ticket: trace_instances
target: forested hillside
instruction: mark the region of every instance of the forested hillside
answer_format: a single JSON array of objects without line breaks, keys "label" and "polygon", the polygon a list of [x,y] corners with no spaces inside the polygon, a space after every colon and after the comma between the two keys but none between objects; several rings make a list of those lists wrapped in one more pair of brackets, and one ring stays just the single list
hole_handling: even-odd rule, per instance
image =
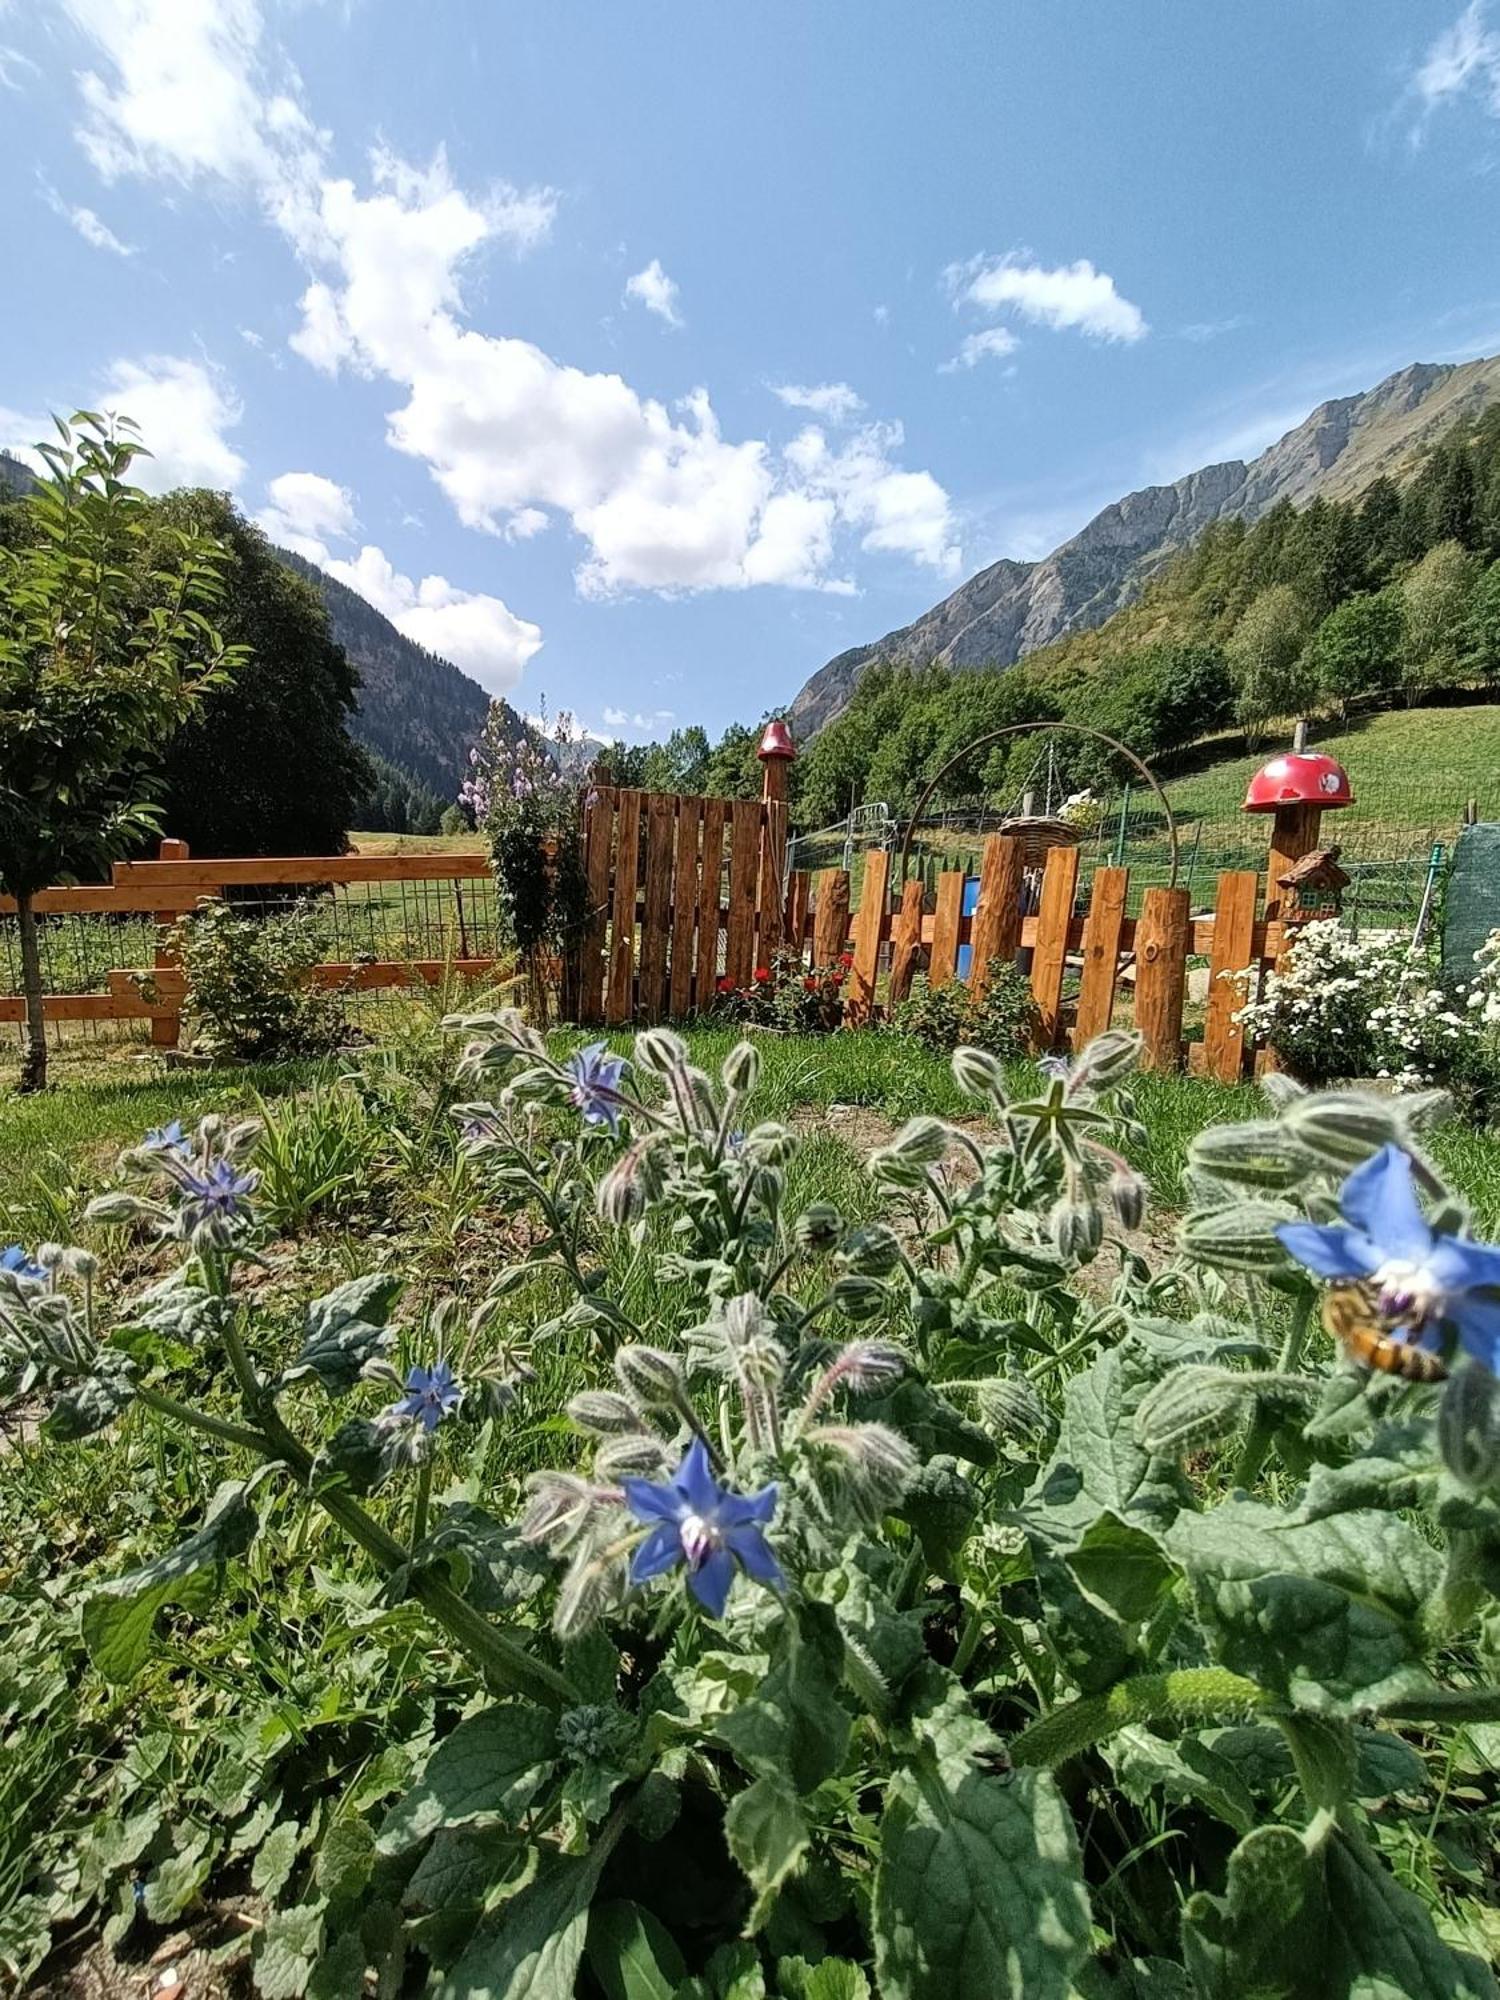
[{"label": "forested hillside", "polygon": [[[1068,719],[1109,733],[1142,755],[1160,757],[1219,727],[1238,723],[1252,747],[1276,718],[1424,700],[1439,689],[1494,686],[1500,673],[1500,404],[1452,426],[1403,486],[1382,474],[1354,498],[1277,504],[1251,527],[1238,518],[1216,522],[1169,564],[1134,604],[997,674],[944,665],[878,664],[865,672],[845,710],[809,744],[795,769],[798,818],[809,826],[835,819],[854,802],[878,798],[906,808],[945,759],[1007,722]],[[951,799],[1010,784],[1035,751],[1004,746],[961,762],[944,789]],[[1105,776],[1112,762],[1103,747],[1068,746],[1068,768],[1082,780]]]}]

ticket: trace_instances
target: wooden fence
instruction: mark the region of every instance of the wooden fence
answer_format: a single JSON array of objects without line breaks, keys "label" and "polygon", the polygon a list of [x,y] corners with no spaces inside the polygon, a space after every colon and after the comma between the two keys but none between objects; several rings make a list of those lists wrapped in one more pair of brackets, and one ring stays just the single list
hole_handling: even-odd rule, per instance
[{"label": "wooden fence", "polygon": [[[1235,1016],[1243,995],[1227,974],[1273,964],[1284,942],[1281,922],[1262,914],[1263,878],[1251,870],[1220,875],[1213,914],[1193,917],[1185,889],[1147,888],[1138,919],[1126,915],[1130,873],[1118,867],[1095,871],[1085,911],[1077,911],[1079,851],[1054,848],[1037,879],[1016,839],[994,834],[984,846],[976,909],[965,915],[963,871],[944,872],[931,899],[915,879],[893,901],[888,852],[866,854],[857,906],[843,870],[785,876],[786,808],[780,800],[730,801],[600,787],[591,793],[584,817],[582,857],[590,911],[579,949],[564,969],[565,1014],[586,1024],[621,1026],[706,1011],[721,984],[743,989],[779,960],[810,969],[832,966],[846,954],[845,1022],[864,1025],[906,998],[919,971],[933,988],[953,982],[966,946],[969,984],[982,989],[994,961],[1023,964],[1037,1009],[1039,1049],[1079,1046],[1113,1022],[1128,984],[1150,1067],[1180,1067],[1190,957],[1209,961],[1207,1014],[1193,1066],[1226,1081],[1243,1074],[1248,1052]],[[348,891],[354,884],[416,886],[450,899],[439,956],[381,946],[329,960],[311,975],[319,985],[351,992],[438,982],[451,974],[483,977],[495,969],[493,926],[465,916],[465,895],[492,897],[490,860],[484,852],[194,860],[181,843],[163,842],[160,859],[115,864],[109,884],[49,890],[37,899],[38,915],[149,916],[151,964],[108,969],[100,992],[49,992],[43,1007],[48,1022],[148,1019],[157,1045],[176,1045],[185,995],[184,978],[169,949],[167,928],[204,898],[247,889]],[[0,996],[0,1024],[23,1020],[20,996]]]}]

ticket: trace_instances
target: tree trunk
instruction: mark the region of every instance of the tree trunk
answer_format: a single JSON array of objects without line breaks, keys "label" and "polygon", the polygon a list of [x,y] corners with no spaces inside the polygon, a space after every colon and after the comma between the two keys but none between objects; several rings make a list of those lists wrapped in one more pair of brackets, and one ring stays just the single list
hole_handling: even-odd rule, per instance
[{"label": "tree trunk", "polygon": [[40,956],[32,892],[18,893],[16,900],[23,988],[26,1018],[26,1045],[18,1087],[23,1092],[39,1091],[47,1086],[47,1056]]}]

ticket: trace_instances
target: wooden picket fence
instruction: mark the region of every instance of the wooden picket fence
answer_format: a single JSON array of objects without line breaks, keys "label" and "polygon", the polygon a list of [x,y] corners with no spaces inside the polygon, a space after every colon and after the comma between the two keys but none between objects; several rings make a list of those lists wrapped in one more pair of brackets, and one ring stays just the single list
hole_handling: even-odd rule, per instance
[{"label": "wooden picket fence", "polygon": [[[735,801],[599,787],[588,796],[582,838],[589,911],[579,947],[563,967],[564,1016],[589,1025],[626,1026],[705,1013],[722,987],[744,988],[778,962],[822,970],[848,956],[843,1008],[847,1025],[866,1025],[907,998],[920,971],[934,989],[956,980],[963,947],[969,947],[969,983],[982,989],[994,961],[1024,964],[1037,1010],[1039,1050],[1079,1046],[1114,1022],[1129,983],[1149,1067],[1180,1068],[1189,958],[1207,958],[1210,976],[1203,1042],[1193,1048],[1194,1068],[1229,1082],[1244,1073],[1249,1053],[1236,1018],[1242,988],[1221,975],[1274,964],[1284,942],[1282,923],[1261,913],[1263,878],[1251,870],[1220,875],[1213,915],[1192,917],[1185,889],[1147,887],[1138,917],[1128,917],[1129,870],[1097,869],[1084,912],[1078,912],[1079,850],[1053,848],[1037,882],[1016,839],[994,834],[984,846],[976,911],[963,914],[965,873],[942,873],[931,902],[917,879],[892,898],[891,855],[878,849],[865,854],[857,906],[845,870],[784,876],[788,816],[781,800]],[[149,916],[156,926],[150,964],[108,969],[100,992],[49,992],[43,1009],[49,1022],[147,1019],[157,1045],[178,1042],[186,987],[167,940],[168,928],[202,899],[250,889],[323,891],[324,906],[337,908],[362,885],[368,897],[421,894],[443,900],[444,913],[431,932],[442,952],[411,951],[411,931],[394,931],[406,950],[373,948],[319,965],[311,976],[319,985],[352,993],[491,974],[498,966],[491,862],[484,852],[193,860],[181,842],[163,842],[159,859],[115,864],[109,884],[49,890],[37,900],[39,915]],[[19,996],[0,996],[0,1024],[24,1018]],[[0,898],[0,921],[14,913]]]},{"label": "wooden picket fence", "polygon": [[[779,958],[810,970],[828,968],[848,954],[845,1024],[862,1026],[906,999],[921,968],[931,988],[955,981],[962,947],[970,947],[969,982],[982,989],[992,963],[1024,956],[1037,1013],[1039,1050],[1081,1045],[1114,1021],[1127,974],[1149,1067],[1180,1068],[1189,958],[1208,957],[1210,976],[1204,1038],[1193,1066],[1226,1081],[1242,1075],[1247,1059],[1244,1034],[1234,1018],[1244,993],[1226,974],[1273,963],[1282,945],[1282,926],[1259,915],[1262,878],[1251,870],[1220,875],[1213,915],[1193,919],[1185,889],[1146,888],[1139,918],[1128,917],[1129,870],[1096,870],[1085,914],[1076,913],[1080,855],[1076,848],[1054,848],[1047,856],[1033,913],[1024,913],[1027,872],[1022,844],[1011,836],[992,835],[984,847],[976,911],[963,915],[965,874],[955,870],[940,875],[930,910],[922,882],[910,879],[893,902],[890,854],[877,848],[864,855],[860,903],[852,907],[850,875],[842,870],[790,874],[781,892],[786,810],[778,801],[729,801],[600,788],[586,812],[584,841],[590,915],[576,976],[577,1017],[585,1023],[619,1026],[688,1016],[707,1009],[721,985],[743,989]],[[1063,999],[1076,966],[1076,999]]]}]

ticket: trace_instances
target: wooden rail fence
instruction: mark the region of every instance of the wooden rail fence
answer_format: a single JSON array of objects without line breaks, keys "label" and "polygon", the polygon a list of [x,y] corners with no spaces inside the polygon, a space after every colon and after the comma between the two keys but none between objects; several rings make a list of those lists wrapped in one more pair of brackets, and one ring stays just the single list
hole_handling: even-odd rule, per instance
[{"label": "wooden rail fence", "polygon": [[[821,970],[848,956],[844,1020],[858,1026],[901,1004],[920,972],[935,989],[957,980],[962,949],[969,947],[968,983],[981,991],[995,961],[1024,965],[1037,1011],[1039,1049],[1079,1046],[1114,1021],[1127,983],[1150,1067],[1179,1068],[1190,957],[1208,960],[1207,1016],[1193,1066],[1227,1081],[1243,1074],[1249,1052],[1235,1017],[1243,995],[1229,974],[1274,963],[1283,946],[1283,925],[1262,913],[1264,878],[1249,870],[1220,875],[1213,914],[1193,916],[1185,889],[1147,888],[1138,918],[1127,917],[1129,871],[1102,867],[1092,878],[1085,911],[1078,911],[1079,852],[1053,848],[1038,881],[1027,873],[1019,841],[995,834],[984,844],[977,908],[965,916],[963,871],[940,874],[930,902],[920,882],[910,880],[893,900],[887,852],[866,853],[857,905],[845,870],[785,876],[786,807],[780,800],[734,801],[599,787],[589,795],[582,835],[589,910],[579,948],[565,969],[566,1012],[587,1025],[622,1026],[706,1012],[720,986],[744,988],[776,964]],[[158,926],[152,966],[108,970],[102,992],[48,994],[43,1008],[48,1021],[149,1019],[154,1042],[171,1047],[179,1037],[186,985],[166,943],[167,928],[202,899],[249,887],[297,889],[372,884],[447,884],[459,897],[463,882],[491,878],[486,853],[194,860],[180,843],[165,842],[157,860],[115,864],[109,884],[48,890],[37,899],[38,915],[146,915]],[[497,959],[465,942],[456,955],[441,957],[354,956],[318,966],[312,976],[319,985],[358,992],[491,973]],[[0,1024],[23,1020],[21,998],[0,996]],[[0,919],[15,911],[0,898]]]}]

